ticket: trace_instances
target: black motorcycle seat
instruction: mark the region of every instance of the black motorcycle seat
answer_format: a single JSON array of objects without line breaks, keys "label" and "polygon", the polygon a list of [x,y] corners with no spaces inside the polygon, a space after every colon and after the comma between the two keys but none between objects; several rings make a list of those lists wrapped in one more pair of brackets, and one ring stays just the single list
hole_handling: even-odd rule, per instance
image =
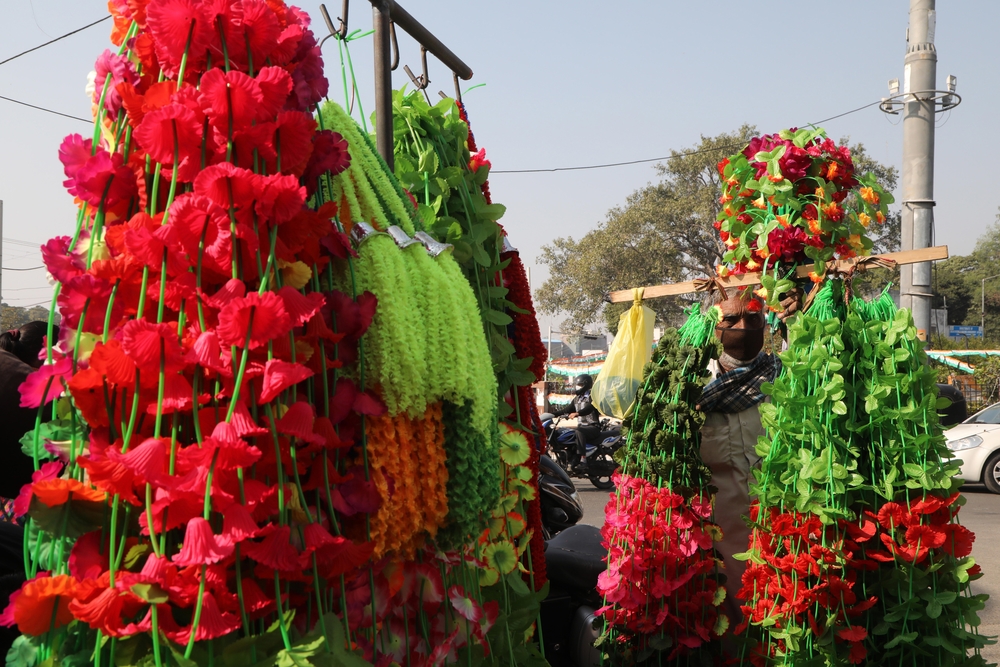
[{"label": "black motorcycle seat", "polygon": [[607,568],[604,561],[607,556],[607,550],[603,547],[600,529],[593,526],[578,524],[563,531],[546,543],[545,555],[548,578],[557,584],[567,587],[589,590],[596,589],[598,576]]}]

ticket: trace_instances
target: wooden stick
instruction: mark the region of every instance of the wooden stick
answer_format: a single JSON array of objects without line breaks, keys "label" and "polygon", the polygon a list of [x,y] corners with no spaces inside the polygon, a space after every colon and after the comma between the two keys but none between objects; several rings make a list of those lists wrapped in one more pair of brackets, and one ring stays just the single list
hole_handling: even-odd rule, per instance
[{"label": "wooden stick", "polygon": [[[938,246],[928,248],[882,254],[877,257],[890,260],[900,265],[947,259],[949,255],[947,246]],[[652,286],[644,288],[643,299],[647,299],[697,292],[695,280],[680,283]],[[728,288],[732,288],[759,284],[761,275],[757,272],[720,278],[719,283]],[[827,270],[846,271],[856,264],[862,257],[848,259],[836,260],[827,263]],[[632,302],[632,289],[613,291],[608,296],[611,303]],[[798,266],[795,273],[797,278],[806,278],[816,265]]]}]

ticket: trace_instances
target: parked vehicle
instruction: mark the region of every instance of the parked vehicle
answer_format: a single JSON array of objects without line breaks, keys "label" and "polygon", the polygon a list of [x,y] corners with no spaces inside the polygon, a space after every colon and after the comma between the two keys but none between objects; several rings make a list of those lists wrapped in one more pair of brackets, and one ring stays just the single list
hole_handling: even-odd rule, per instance
[{"label": "parked vehicle", "polygon": [[948,446],[963,463],[959,477],[968,482],[983,483],[989,491],[1000,494],[1000,402],[981,410],[961,423],[944,432]]},{"label": "parked vehicle", "polygon": [[546,454],[539,457],[539,476],[538,483],[542,516],[543,536],[545,540],[549,540],[564,530],[574,526],[582,519],[584,511],[574,484],[563,468]]},{"label": "parked vehicle", "polygon": [[589,480],[598,489],[609,490],[614,487],[612,476],[617,467],[613,454],[623,445],[620,426],[614,425],[608,418],[603,418],[600,423],[600,432],[594,442],[588,442],[586,450],[587,466],[585,470],[580,470],[575,429],[557,427],[562,419],[549,413],[545,413],[540,416],[545,430],[549,453],[570,476]]},{"label": "parked vehicle", "polygon": [[602,654],[593,645],[599,634],[599,623],[594,611],[601,606],[601,599],[596,589],[598,575],[605,569],[606,551],[602,545],[600,530],[594,526],[576,524],[583,518],[583,509],[573,482],[562,468],[548,456],[542,455],[539,462],[539,489],[546,549],[545,554],[550,588],[547,597],[542,601],[540,613],[546,659],[552,667],[600,667]]}]

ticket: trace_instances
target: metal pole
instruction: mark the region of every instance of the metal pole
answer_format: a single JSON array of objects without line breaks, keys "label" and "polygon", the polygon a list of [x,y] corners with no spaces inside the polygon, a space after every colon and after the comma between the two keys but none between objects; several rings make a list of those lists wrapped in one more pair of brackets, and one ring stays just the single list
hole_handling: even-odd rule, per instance
[{"label": "metal pole", "polygon": [[391,63],[390,21],[390,0],[371,0],[373,8],[375,89],[376,125],[376,148],[388,166],[391,172],[394,168]]},{"label": "metal pole", "polygon": [[[930,247],[933,235],[933,193],[935,122],[935,104],[932,93],[918,97],[914,95],[904,97],[902,187],[903,202],[901,237],[903,251]],[[907,36],[907,51],[904,61],[903,93],[935,90],[937,57],[934,41],[936,22],[935,0],[910,0],[909,25]],[[931,283],[931,266],[930,261],[901,267],[901,306],[911,308],[918,335],[925,339],[930,329]]]},{"label": "metal pole", "polygon": [[551,354],[552,334],[552,330],[550,324],[548,328],[547,351],[547,357],[549,362],[551,362]]},{"label": "metal pole", "polygon": [[[411,36],[463,80],[470,80],[473,75],[471,68],[460,59],[437,38],[394,0],[383,0],[388,12],[391,16],[391,20]],[[374,6],[378,0],[370,0]]]}]

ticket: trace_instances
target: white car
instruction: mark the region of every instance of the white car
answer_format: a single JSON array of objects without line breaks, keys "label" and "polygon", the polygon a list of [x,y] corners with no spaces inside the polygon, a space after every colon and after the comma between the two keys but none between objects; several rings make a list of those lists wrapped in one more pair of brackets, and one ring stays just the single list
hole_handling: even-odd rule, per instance
[{"label": "white car", "polygon": [[966,482],[983,483],[991,492],[1000,494],[1000,402],[984,409],[944,432],[948,446],[963,464],[958,476]]}]

